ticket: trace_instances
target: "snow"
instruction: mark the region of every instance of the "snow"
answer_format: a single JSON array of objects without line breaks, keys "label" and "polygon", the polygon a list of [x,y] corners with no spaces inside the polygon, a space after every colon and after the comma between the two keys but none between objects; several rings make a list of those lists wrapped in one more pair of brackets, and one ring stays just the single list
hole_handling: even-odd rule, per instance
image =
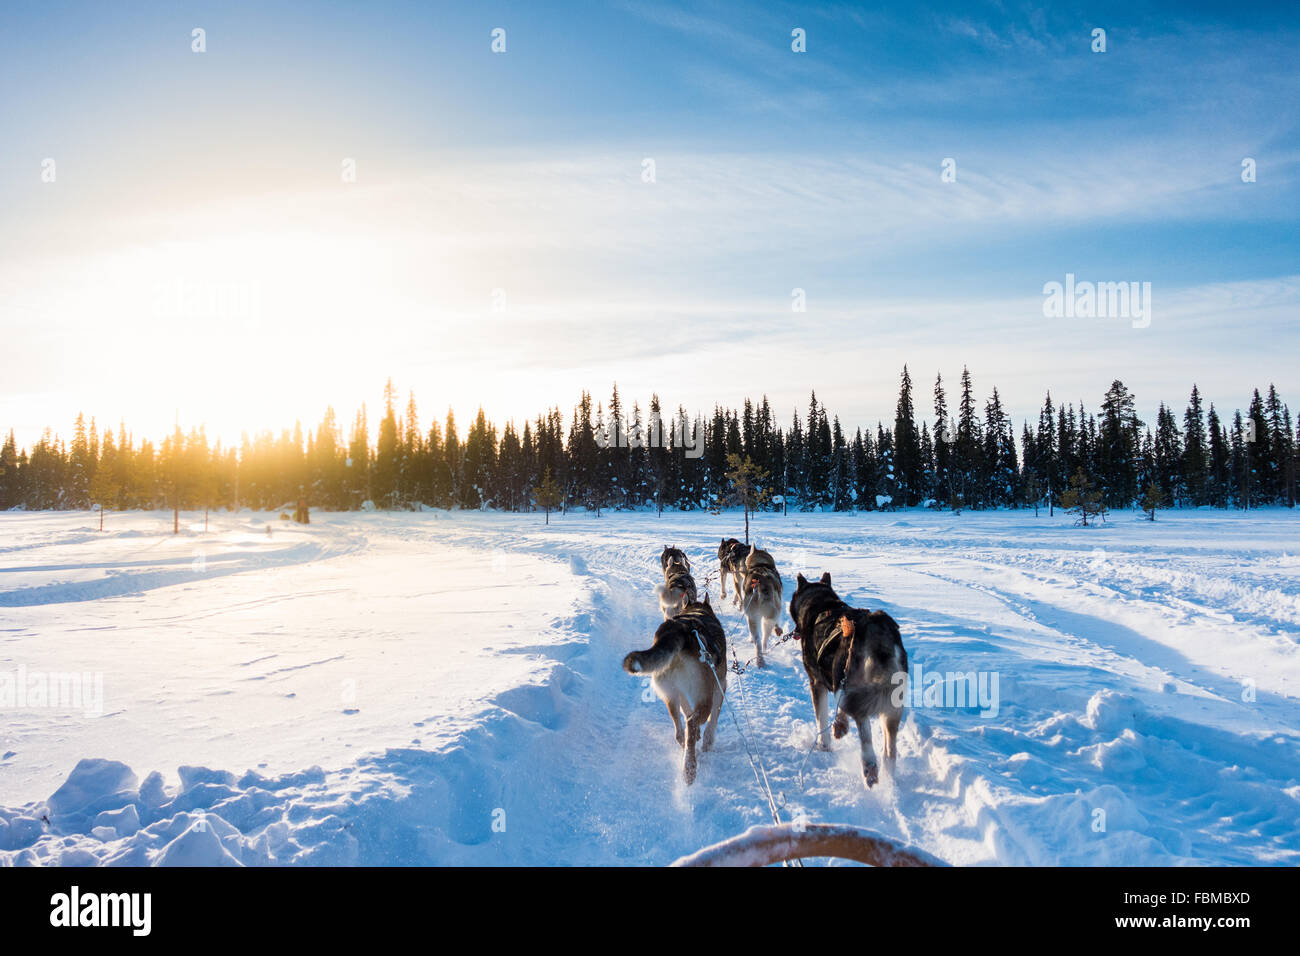
[{"label": "snow", "polygon": [[[860,827],[954,864],[1300,864],[1300,570],[1297,515],[1279,509],[1258,512],[1166,511],[1154,523],[1120,512],[1095,529],[1031,512],[756,515],[752,529],[787,577],[829,570],[846,600],[887,611],[899,621],[912,664],[926,675],[993,675],[997,708],[921,695],[905,716],[896,769],[869,792],[862,787],[855,734],[813,753],[813,712],[793,641],[770,650],[770,667],[733,676],[715,751],[701,755],[697,784],[685,787],[668,716],[643,679],[620,670],[623,655],[649,646],[660,617],[653,593],[663,541],[686,549],[704,586],[720,538],[738,534],[739,513],[551,515],[434,512],[319,514],[305,527],[263,514],[212,515],[208,535],[192,514],[173,537],[170,514],[109,514],[101,535],[96,514],[0,513],[0,864],[662,864],[773,821],[736,726],[743,727],[770,780],[782,819]],[[742,617],[718,594],[716,573],[706,584],[741,661],[752,656]]]}]

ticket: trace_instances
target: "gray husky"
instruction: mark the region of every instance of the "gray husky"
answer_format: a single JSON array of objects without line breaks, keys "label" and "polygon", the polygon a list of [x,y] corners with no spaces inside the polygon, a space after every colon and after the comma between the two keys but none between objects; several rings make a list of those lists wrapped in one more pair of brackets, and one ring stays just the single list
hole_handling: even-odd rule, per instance
[{"label": "gray husky", "polygon": [[657,586],[655,590],[658,597],[661,610],[666,620],[680,613],[690,604],[697,600],[696,582],[690,572],[690,563],[684,552],[674,547],[665,546],[660,559],[665,579],[663,584]]},{"label": "gray husky", "polygon": [[766,663],[763,655],[771,634],[781,635],[781,629],[777,624],[783,609],[783,587],[781,577],[770,554],[751,546],[744,561],[743,594],[742,608],[748,622],[749,631],[756,648],[756,663],[758,667],[765,667]]},{"label": "gray husky", "polygon": [[684,551],[673,546],[664,546],[660,559],[661,566],[666,578],[673,567],[690,572],[691,564]]},{"label": "gray husky", "polygon": [[725,599],[728,577],[733,581],[733,602],[739,607],[743,585],[744,563],[748,549],[746,545],[734,538],[722,539],[718,550],[718,557],[720,565],[720,580],[721,596]]}]

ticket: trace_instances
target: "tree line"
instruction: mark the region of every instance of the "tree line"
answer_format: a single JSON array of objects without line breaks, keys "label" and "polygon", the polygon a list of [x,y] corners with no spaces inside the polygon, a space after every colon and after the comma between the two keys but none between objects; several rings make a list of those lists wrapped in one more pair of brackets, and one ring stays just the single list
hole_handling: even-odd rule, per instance
[{"label": "tree line", "polygon": [[[940,375],[932,390],[932,417],[918,415],[910,372],[904,366],[892,425],[849,431],[815,396],[782,427],[766,397],[703,415],[664,409],[658,397],[626,409],[616,384],[607,402],[597,402],[585,391],[567,419],[556,406],[519,427],[511,420],[501,430],[480,410],[462,436],[453,414],[423,427],[413,393],[402,410],[390,380],[373,444],[364,405],[345,434],[330,408],[316,427],[244,435],[238,447],[209,442],[202,427],[175,430],[158,443],[78,417],[69,443],[47,430],[30,450],[17,448],[11,430],[0,449],[0,509],[282,508],[303,499],[324,509],[439,507],[512,511],[556,508],[696,510],[739,504],[769,509],[852,511],[918,506],[956,509],[1059,507],[1074,478],[1084,475],[1106,508],[1146,507],[1156,494],[1162,506],[1254,507],[1295,504],[1300,436],[1275,388],[1255,390],[1245,413],[1236,409],[1227,423],[1194,385],[1182,416],[1161,402],[1154,423],[1139,421],[1132,392],[1117,379],[1094,411],[1046,396],[1036,422],[1023,421],[1019,439],[995,387],[980,405],[968,370],[964,369],[951,402]],[[738,497],[736,475],[743,464],[745,493]]]}]

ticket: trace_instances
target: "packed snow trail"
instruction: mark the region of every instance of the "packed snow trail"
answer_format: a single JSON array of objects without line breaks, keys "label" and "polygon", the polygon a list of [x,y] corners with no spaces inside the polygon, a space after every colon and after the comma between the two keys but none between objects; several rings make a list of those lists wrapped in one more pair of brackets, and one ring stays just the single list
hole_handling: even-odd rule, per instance
[{"label": "packed snow trail", "polygon": [[[160,539],[158,516],[112,516],[131,527],[117,537],[92,534],[86,516],[0,516],[0,668],[105,670],[104,714],[15,713],[19,743],[0,747],[0,859],[12,862],[490,864],[661,864],[772,818],[731,715],[751,734],[783,818],[850,823],[892,835],[957,864],[1300,863],[1300,567],[1296,515],[1271,510],[1260,514],[1168,513],[1153,525],[1123,514],[1096,530],[1033,514],[758,515],[753,534],[776,558],[790,596],[796,574],[829,571],[846,601],[886,610],[899,621],[914,673],[973,672],[997,680],[996,715],[970,705],[908,707],[895,771],[869,792],[862,786],[855,731],[826,753],[812,752],[813,712],[795,641],[771,650],[768,669],[732,674],[715,750],[701,755],[697,784],[685,787],[668,715],[645,681],[620,670],[627,650],[648,647],[660,617],[653,591],[663,544],[685,548],[701,583],[715,564],[718,539],[741,533],[739,514],[556,516],[445,513],[313,516],[312,526],[262,533],[265,517],[221,516],[218,536]],[[710,597],[741,661],[753,657],[746,626],[712,575]],[[179,584],[165,576],[199,545],[207,566],[232,568]],[[141,781],[125,765],[170,773]],[[234,679],[246,661],[262,680]],[[339,684],[352,680],[355,700],[340,700]]]}]

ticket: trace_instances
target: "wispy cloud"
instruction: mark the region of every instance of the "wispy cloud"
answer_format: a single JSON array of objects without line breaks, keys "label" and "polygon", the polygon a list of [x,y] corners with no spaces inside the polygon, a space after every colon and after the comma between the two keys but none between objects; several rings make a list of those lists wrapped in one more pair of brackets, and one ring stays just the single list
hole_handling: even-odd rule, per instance
[{"label": "wispy cloud", "polygon": [[[1295,377],[1284,359],[1300,350],[1294,279],[1300,199],[1300,77],[1291,64],[1300,29],[1292,16],[1231,24],[1188,10],[1112,11],[1101,25],[1070,8],[996,3],[942,8],[628,2],[559,16],[526,6],[509,13],[511,53],[492,56],[481,16],[464,7],[438,13],[439,56],[430,57],[404,15],[379,5],[364,21],[336,13],[303,23],[241,8],[230,12],[206,61],[172,47],[171,27],[114,20],[85,7],[99,82],[65,44],[67,12],[23,13],[25,45],[0,37],[0,76],[15,80],[53,63],[48,86],[0,108],[13,149],[0,156],[0,333],[14,346],[0,353],[0,423],[68,419],[80,407],[146,420],[161,393],[215,422],[310,415],[391,374],[433,400],[513,415],[615,379],[640,395],[654,388],[701,406],[763,392],[802,405],[813,385],[849,417],[872,420],[891,409],[897,369],[910,362],[919,379],[968,364],[1019,410],[1050,385],[1083,398],[1117,376],[1146,396],[1178,398],[1193,378],[1224,401],[1258,376]],[[1156,313],[1152,328],[1050,324],[1042,318],[1040,288],[1070,271],[1098,281],[1151,280]],[[232,336],[219,315],[177,319],[152,305],[158,287],[175,283],[258,290],[259,325]],[[53,151],[61,162],[57,186],[38,183],[35,163]],[[338,181],[343,156],[358,158],[358,183]],[[1092,26],[1108,28],[1107,53],[1089,51]],[[789,49],[794,26],[807,29],[808,53]],[[809,311],[791,312],[792,289],[805,290]],[[1242,158],[1256,160],[1257,182],[1241,181]],[[956,183],[940,181],[945,157],[956,161]],[[654,160],[655,182],[642,181],[643,160]]]}]

